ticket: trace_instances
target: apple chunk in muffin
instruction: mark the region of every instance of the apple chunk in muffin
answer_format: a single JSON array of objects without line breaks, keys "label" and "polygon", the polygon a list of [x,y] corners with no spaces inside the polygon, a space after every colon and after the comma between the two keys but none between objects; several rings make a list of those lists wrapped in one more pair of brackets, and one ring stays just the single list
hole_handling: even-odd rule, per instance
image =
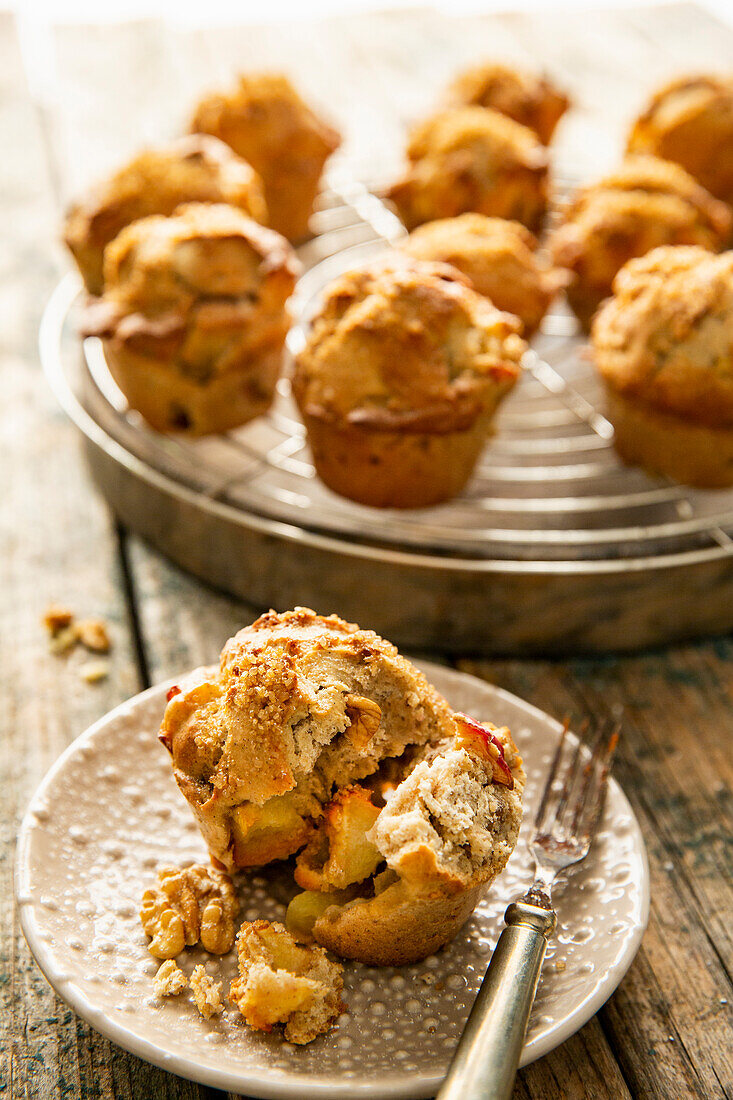
[{"label": "apple chunk in muffin", "polygon": [[376,821],[381,810],[372,803],[370,793],[357,785],[340,791],[325,810],[321,826],[309,844],[300,854],[296,862],[295,880],[307,890],[339,890],[360,882],[372,875],[383,858],[378,848],[366,836]]}]

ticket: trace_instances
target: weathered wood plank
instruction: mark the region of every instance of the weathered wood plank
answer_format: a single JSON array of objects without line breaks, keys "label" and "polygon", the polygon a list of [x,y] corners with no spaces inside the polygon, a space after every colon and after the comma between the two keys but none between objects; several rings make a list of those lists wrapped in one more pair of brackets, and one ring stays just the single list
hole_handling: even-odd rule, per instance
[{"label": "weathered wood plank", "polygon": [[[126,1055],[81,1022],[53,993],[31,958],[13,913],[12,871],[16,825],[32,792],[51,763],[83,728],[141,687],[135,659],[114,528],[104,504],[91,492],[75,432],[60,412],[40,372],[36,350],[39,315],[58,273],[53,244],[58,230],[58,213],[37,117],[26,88],[14,25],[9,17],[0,17],[0,146],[9,151],[0,178],[0,202],[3,212],[0,276],[0,364],[5,394],[0,412],[0,466],[4,500],[0,512],[0,589],[11,597],[0,604],[0,663],[3,691],[0,737],[4,746],[0,776],[3,821],[0,896],[2,942],[0,959],[3,1036],[1,1090],[12,1098],[137,1100],[141,1097],[214,1097],[216,1093],[182,1081]],[[92,687],[79,680],[80,652],[65,659],[51,656],[40,616],[51,601],[62,602],[81,615],[103,616],[109,624],[114,643],[110,678]]]},{"label": "weathered wood plank", "polygon": [[615,771],[639,818],[648,847],[652,882],[651,920],[641,950],[622,985],[598,1016],[633,1094],[652,1098],[682,1095],[702,1098],[728,1096],[733,1085],[733,1022],[731,1018],[733,954],[729,915],[733,908],[731,780],[733,771],[729,748],[733,724],[733,642],[720,640],[631,658],[549,665],[539,662],[461,662],[461,666],[523,696],[560,717],[565,713],[602,716],[619,704],[626,710],[623,735]]}]

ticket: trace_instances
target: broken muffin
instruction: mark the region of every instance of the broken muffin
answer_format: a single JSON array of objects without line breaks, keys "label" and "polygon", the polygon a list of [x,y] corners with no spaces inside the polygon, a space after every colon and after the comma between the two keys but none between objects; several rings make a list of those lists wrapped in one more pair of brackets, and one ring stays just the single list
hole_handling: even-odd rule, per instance
[{"label": "broken muffin", "polygon": [[171,692],[159,736],[171,753],[176,780],[195,814],[214,861],[228,871],[261,866],[299,851],[308,841],[319,818],[337,790],[376,772],[382,759],[402,754],[409,744],[424,744],[450,736],[454,726],[449,705],[389,642],[334,615],[325,617],[303,607],[285,613],[269,612],[226,642],[218,669],[198,669]]},{"label": "broken muffin", "polygon": [[[295,878],[303,890],[288,907],[287,926],[296,937],[315,942],[343,956],[378,965],[399,965],[422,958],[450,940],[469,916],[485,888],[504,867],[516,843],[521,816],[524,772],[509,731],[480,724],[454,711],[418,671],[385,639],[338,618],[298,608],[286,613],[269,612],[226,644],[217,670],[198,670],[170,691],[160,737],[172,755],[175,777],[195,814],[215,862],[231,870],[261,866],[297,854]],[[262,973],[263,990],[273,979]]]}]

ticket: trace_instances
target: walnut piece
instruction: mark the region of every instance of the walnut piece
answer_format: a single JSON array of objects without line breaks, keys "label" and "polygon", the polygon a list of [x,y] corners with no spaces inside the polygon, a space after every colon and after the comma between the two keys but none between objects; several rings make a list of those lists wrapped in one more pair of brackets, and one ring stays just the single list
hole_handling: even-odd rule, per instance
[{"label": "walnut piece", "polygon": [[159,997],[174,996],[183,991],[187,984],[185,975],[176,965],[171,958],[162,963],[154,978],[154,987],[155,995]]},{"label": "walnut piece", "polygon": [[43,624],[54,637],[63,629],[70,626],[74,618],[73,612],[66,608],[56,604],[51,604],[46,609],[43,616]]},{"label": "walnut piece", "polygon": [[165,867],[158,872],[158,885],[144,892],[140,916],[144,931],[152,938],[148,948],[154,956],[163,959],[175,958],[187,946],[192,946],[200,941],[205,949],[215,954],[225,954],[234,942],[234,920],[239,908],[231,879],[226,874],[201,865],[193,865],[185,868]]},{"label": "walnut piece", "polygon": [[79,621],[76,625],[78,639],[84,647],[93,652],[102,653],[108,653],[111,647],[111,643],[105,622],[101,619],[87,619]]},{"label": "walnut piece", "polygon": [[351,723],[347,730],[348,736],[355,746],[362,748],[366,747],[378,729],[381,721],[381,708],[374,702],[367,698],[350,693],[345,696],[346,713]]},{"label": "walnut piece", "polygon": [[284,1037],[291,1042],[304,1045],[329,1030],[344,1007],[340,997],[343,987],[342,966],[329,960],[323,948],[300,946],[281,923],[258,920],[243,923],[238,936],[239,976],[231,983],[229,999],[237,1007],[249,1026],[257,1030],[272,1031],[276,1024],[284,1024]]},{"label": "walnut piece", "polygon": [[221,998],[223,983],[220,981],[216,981],[207,975],[203,965],[197,965],[193,970],[190,980],[190,985],[196,1005],[200,1013],[204,1018],[209,1019],[214,1015],[218,1015],[225,1009]]}]

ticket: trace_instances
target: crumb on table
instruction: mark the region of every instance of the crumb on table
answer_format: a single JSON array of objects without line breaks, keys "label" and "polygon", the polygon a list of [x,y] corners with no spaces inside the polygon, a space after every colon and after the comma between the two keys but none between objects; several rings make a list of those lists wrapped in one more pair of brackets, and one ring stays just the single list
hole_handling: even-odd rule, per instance
[{"label": "crumb on table", "polygon": [[86,682],[90,684],[96,683],[104,679],[109,675],[110,667],[110,661],[102,659],[88,661],[81,665],[79,669],[79,676]]},{"label": "crumb on table", "polygon": [[72,622],[74,618],[74,614],[69,609],[57,604],[51,603],[46,609],[43,616],[43,624],[52,635],[56,635],[64,628],[68,627]]},{"label": "crumb on table", "polygon": [[84,647],[93,652],[102,653],[108,653],[111,647],[110,639],[106,624],[103,619],[95,618],[78,621],[77,626],[78,639]]}]

